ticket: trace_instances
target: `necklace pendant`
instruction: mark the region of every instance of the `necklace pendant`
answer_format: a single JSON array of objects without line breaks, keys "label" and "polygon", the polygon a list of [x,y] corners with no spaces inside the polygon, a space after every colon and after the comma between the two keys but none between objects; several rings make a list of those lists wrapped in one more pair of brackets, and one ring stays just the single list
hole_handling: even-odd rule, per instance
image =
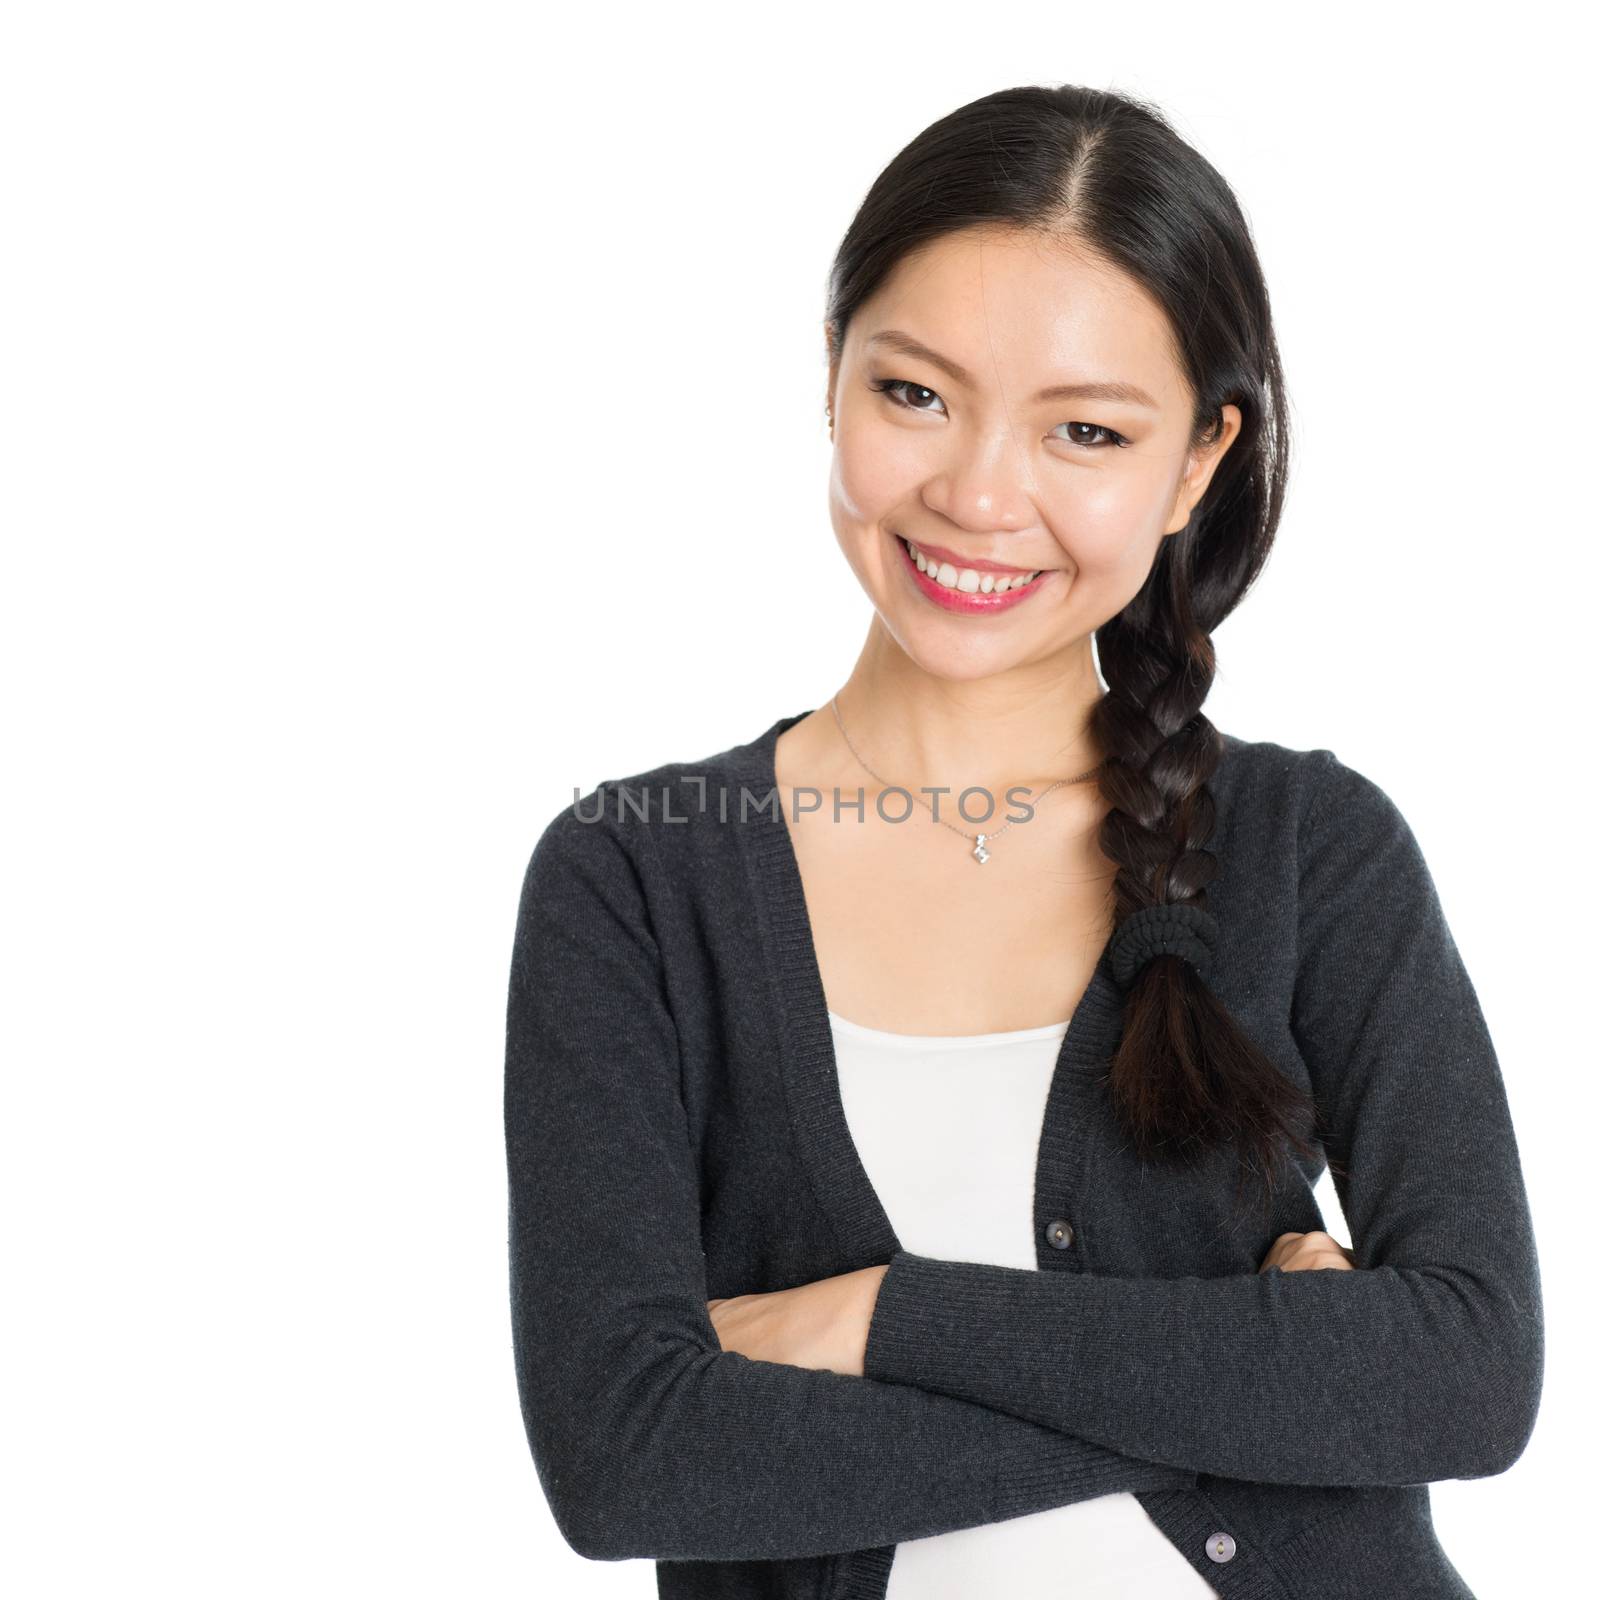
[{"label": "necklace pendant", "polygon": [[979,864],[985,864],[989,858],[989,852],[985,847],[988,836],[980,833],[976,837],[976,841],[972,853]]}]

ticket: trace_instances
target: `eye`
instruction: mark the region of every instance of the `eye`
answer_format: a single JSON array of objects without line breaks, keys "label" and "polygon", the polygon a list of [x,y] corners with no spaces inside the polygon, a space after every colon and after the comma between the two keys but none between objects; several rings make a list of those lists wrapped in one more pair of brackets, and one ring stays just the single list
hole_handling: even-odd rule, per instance
[{"label": "eye", "polygon": [[913,402],[907,398],[907,392],[919,397],[928,397],[938,400],[936,392],[923,386],[904,380],[875,380],[868,385],[874,391],[888,395],[892,404],[904,409],[931,411],[927,405]]},{"label": "eye", "polygon": [[1129,441],[1123,436],[1101,425],[1083,422],[1069,422],[1060,426],[1068,430],[1086,430],[1090,433],[1096,433],[1105,436],[1098,440],[1077,436],[1069,437],[1066,442],[1077,444],[1090,449],[1101,449],[1113,445],[1118,447],[1127,445]]},{"label": "eye", "polygon": [[[944,414],[943,402],[934,390],[908,380],[886,379],[870,381],[869,387],[876,392],[885,394],[892,404],[902,409],[919,411],[929,414]],[[1066,430],[1083,430],[1069,435],[1065,441],[1090,450],[1126,446],[1129,442],[1126,437],[1102,425],[1083,422],[1070,422],[1059,426]],[[937,410],[930,404],[924,401],[937,402]]]}]

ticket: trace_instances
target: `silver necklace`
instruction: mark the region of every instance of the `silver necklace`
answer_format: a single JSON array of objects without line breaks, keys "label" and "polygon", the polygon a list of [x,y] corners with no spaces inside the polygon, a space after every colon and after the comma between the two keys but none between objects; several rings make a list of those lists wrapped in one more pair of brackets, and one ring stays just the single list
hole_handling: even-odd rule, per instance
[{"label": "silver necklace", "polygon": [[[989,845],[1018,819],[1011,819],[992,832],[969,833],[939,816],[932,806],[918,794],[912,791],[912,797],[930,811],[936,821],[974,843],[971,854],[978,864],[985,864],[990,858]],[[829,702],[843,738],[858,762],[877,782],[887,787],[904,787],[892,784],[871,768],[851,741],[845,728],[834,696]],[[1072,780],[1057,780],[1039,795],[1041,802],[1050,792],[1064,784],[1076,784],[1095,777],[1103,764],[1098,764]]]}]

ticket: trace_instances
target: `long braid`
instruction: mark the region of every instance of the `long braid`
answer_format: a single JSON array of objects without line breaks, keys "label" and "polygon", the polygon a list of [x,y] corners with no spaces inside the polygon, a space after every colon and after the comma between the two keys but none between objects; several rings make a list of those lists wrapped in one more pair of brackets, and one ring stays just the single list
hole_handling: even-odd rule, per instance
[{"label": "long braid", "polygon": [[[1206,908],[1206,891],[1219,867],[1208,845],[1216,820],[1209,783],[1223,756],[1222,737],[1200,709],[1216,676],[1213,643],[1189,606],[1181,551],[1167,549],[1139,598],[1097,633],[1101,670],[1109,689],[1091,713],[1091,731],[1107,757],[1098,783],[1110,806],[1098,836],[1102,852],[1119,867],[1113,885],[1116,927],[1145,907],[1167,905]],[[1141,967],[1124,998],[1123,1032],[1106,1080],[1114,1111],[1142,1160],[1189,1161],[1231,1140],[1240,1144],[1240,1190],[1252,1174],[1270,1191],[1282,1169],[1284,1139],[1307,1159],[1315,1153],[1305,1134],[1315,1124],[1316,1103],[1263,1053],[1230,1015],[1192,964],[1176,954],[1157,954]],[[1189,539],[1188,531],[1164,541],[1168,548]]]}]

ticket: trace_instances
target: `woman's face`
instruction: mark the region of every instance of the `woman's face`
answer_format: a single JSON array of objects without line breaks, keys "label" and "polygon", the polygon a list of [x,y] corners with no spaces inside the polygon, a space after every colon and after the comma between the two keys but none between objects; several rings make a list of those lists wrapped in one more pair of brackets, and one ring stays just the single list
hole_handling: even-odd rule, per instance
[{"label": "woman's face", "polygon": [[[888,630],[914,662],[943,677],[979,678],[1076,650],[1140,591],[1164,537],[1181,529],[1241,423],[1237,407],[1225,406],[1223,436],[1204,451],[1191,451],[1192,399],[1161,308],[1126,275],[1080,250],[1013,230],[971,229],[939,241],[905,260],[855,315],[829,375],[835,447],[829,510],[838,542]],[[1029,584],[992,587],[1008,573],[1036,572]],[[920,571],[904,540],[922,550],[928,570]]]}]

